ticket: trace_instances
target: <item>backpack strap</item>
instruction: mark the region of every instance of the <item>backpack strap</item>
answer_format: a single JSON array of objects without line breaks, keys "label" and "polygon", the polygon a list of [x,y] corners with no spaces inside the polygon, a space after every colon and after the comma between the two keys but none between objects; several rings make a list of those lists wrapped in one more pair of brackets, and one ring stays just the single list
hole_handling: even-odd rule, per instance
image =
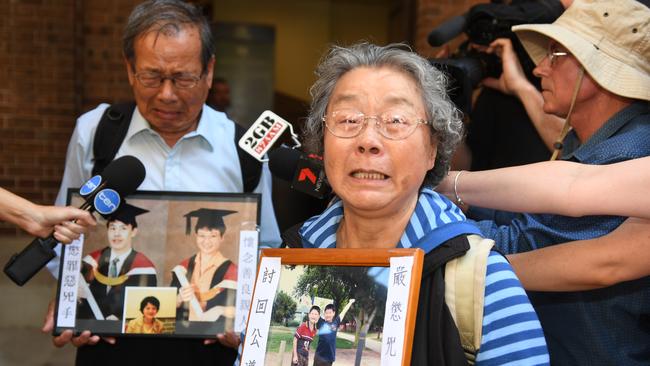
[{"label": "backpack strap", "polygon": [[238,124],[233,122],[235,126],[234,142],[237,152],[241,169],[242,181],[244,188],[244,192],[252,192],[257,186],[261,177],[262,163],[257,160],[240,148],[238,142],[244,134],[246,130]]},{"label": "backpack strap", "polygon": [[[96,129],[93,145],[94,163],[92,171],[92,176],[100,173],[115,157],[128,131],[133,113],[136,107],[135,101],[125,103],[117,103],[108,107],[104,112]],[[245,133],[245,129],[233,121],[235,127],[234,142],[236,147],[241,171],[244,192],[252,192],[257,186],[260,180],[262,168],[262,163],[243,151],[238,145],[238,142]]]},{"label": "backpack strap", "polygon": [[478,235],[468,235],[467,239],[470,244],[470,248],[463,256],[450,260],[445,267],[445,301],[457,326],[461,340],[461,344],[469,363],[474,364],[481,344],[483,319],[485,282],[488,256],[494,244],[493,240],[484,238]]},{"label": "backpack strap", "polygon": [[117,103],[108,107],[104,112],[97,126],[93,142],[94,164],[92,171],[93,176],[102,172],[107,165],[113,160],[123,141],[126,136],[136,105],[133,101],[125,103]]}]

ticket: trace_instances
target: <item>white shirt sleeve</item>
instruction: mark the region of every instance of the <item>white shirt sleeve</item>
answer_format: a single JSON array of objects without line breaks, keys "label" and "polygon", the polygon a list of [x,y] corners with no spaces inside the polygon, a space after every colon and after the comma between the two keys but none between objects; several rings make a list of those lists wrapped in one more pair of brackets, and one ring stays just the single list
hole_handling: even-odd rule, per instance
[{"label": "white shirt sleeve", "polygon": [[[90,178],[93,165],[93,144],[91,139],[94,137],[95,131],[100,119],[109,104],[100,104],[98,107],[84,114],[78,118],[76,126],[69,143],[66,156],[64,173],[59,191],[56,199],[55,204],[59,206],[65,206],[67,202],[67,193],[69,188],[79,188],[86,180]],[[47,265],[48,270],[57,278],[59,270],[61,243],[55,249],[57,256],[50,261]]]},{"label": "white shirt sleeve", "polygon": [[281,239],[276,218],[274,211],[272,199],[272,177],[267,163],[264,163],[262,169],[260,180],[254,192],[262,194],[260,227],[260,242],[262,247],[278,247],[281,243]]}]

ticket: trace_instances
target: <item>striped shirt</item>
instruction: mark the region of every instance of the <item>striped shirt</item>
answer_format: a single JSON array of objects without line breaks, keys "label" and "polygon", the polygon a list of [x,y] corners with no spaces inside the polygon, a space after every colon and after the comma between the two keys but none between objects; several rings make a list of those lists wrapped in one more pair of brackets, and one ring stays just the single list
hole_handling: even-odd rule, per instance
[{"label": "striped shirt", "polygon": [[[545,339],[537,316],[512,268],[503,256],[496,252],[491,252],[488,258],[481,346],[477,359],[477,365],[549,365],[549,359]],[[461,234],[479,234],[478,228],[466,221],[463,212],[447,199],[428,188],[421,191],[416,208],[397,246],[399,248],[419,247],[428,253],[442,243]],[[306,221],[300,231],[304,247],[315,248],[336,248],[336,232],[343,215],[342,201],[337,200],[321,214]]]}]

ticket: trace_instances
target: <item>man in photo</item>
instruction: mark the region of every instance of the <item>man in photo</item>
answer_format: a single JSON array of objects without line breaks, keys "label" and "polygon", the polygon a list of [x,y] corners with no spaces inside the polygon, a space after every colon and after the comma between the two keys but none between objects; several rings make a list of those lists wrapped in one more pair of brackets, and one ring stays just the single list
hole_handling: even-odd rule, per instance
[{"label": "man in photo", "polygon": [[177,298],[177,319],[195,321],[214,321],[221,317],[234,318],[237,283],[237,266],[222,254],[221,249],[226,228],[224,222],[223,217],[237,212],[235,211],[202,208],[185,214],[187,222],[186,234],[190,236],[191,218],[198,218],[194,231],[198,253],[186,259],[173,269],[173,276],[172,285],[180,289]]},{"label": "man in photo", "polygon": [[315,354],[313,366],[331,366],[335,360],[336,350],[336,338],[338,329],[342,319],[355,301],[355,299],[350,299],[339,315],[336,315],[336,307],[332,304],[325,305],[324,318],[319,318],[317,325],[319,339]]},{"label": "man in photo", "polygon": [[[107,227],[108,246],[102,249],[94,251],[84,257],[82,263],[82,281],[86,282],[87,288],[82,282],[79,297],[81,301],[78,317],[83,318],[114,320],[121,319],[123,312],[125,286],[147,286],[152,287],[157,285],[155,266],[145,255],[133,249],[133,238],[138,234],[136,217],[149,211],[132,205],[125,202],[108,220]],[[86,289],[90,290],[89,294]]]}]

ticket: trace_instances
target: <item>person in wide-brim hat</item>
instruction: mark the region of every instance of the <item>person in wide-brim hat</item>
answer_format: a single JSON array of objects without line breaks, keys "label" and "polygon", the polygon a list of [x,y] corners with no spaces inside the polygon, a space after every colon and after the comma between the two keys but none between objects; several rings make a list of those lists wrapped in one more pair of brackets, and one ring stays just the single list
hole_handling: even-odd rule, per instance
[{"label": "person in wide-brim hat", "polygon": [[588,74],[603,88],[619,96],[650,101],[650,9],[638,1],[630,0],[577,0],[553,24],[529,24],[513,26],[513,29],[533,61],[539,65],[546,56],[549,40],[555,40],[568,50],[580,63]]}]

